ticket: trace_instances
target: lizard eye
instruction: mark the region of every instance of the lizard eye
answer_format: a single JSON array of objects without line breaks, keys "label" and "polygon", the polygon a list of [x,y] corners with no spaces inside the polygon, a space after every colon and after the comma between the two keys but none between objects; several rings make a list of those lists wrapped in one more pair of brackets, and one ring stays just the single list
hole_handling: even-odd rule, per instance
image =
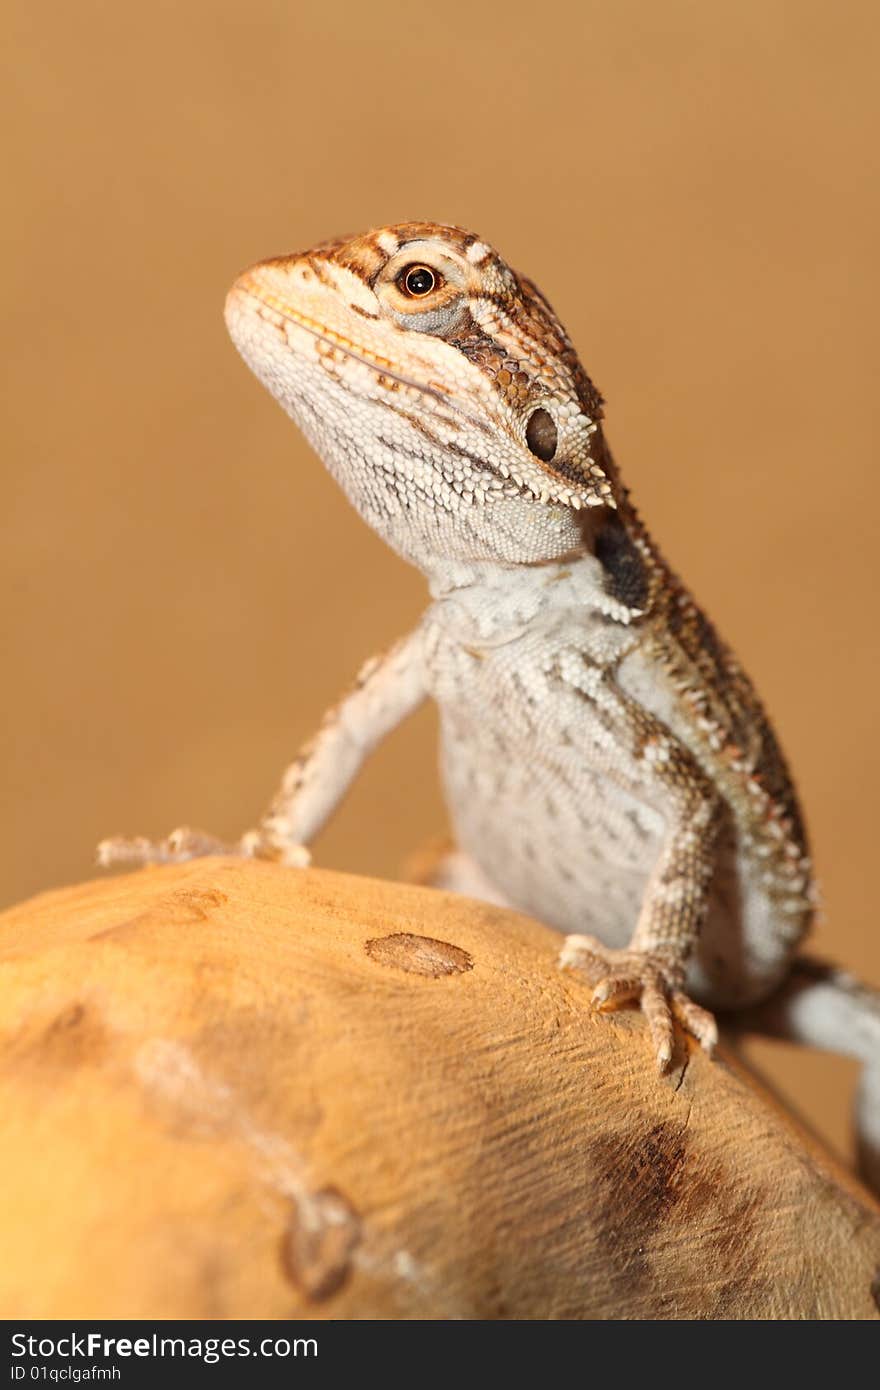
[{"label": "lizard eye", "polygon": [[429,294],[443,283],[442,278],[428,266],[421,264],[415,264],[404,267],[397,278],[397,284],[402,293],[411,298],[422,298]]},{"label": "lizard eye", "polygon": [[526,441],[530,450],[536,457],[545,462],[551,461],[555,454],[558,440],[557,427],[552,417],[546,409],[538,408],[531,415],[526,426]]}]

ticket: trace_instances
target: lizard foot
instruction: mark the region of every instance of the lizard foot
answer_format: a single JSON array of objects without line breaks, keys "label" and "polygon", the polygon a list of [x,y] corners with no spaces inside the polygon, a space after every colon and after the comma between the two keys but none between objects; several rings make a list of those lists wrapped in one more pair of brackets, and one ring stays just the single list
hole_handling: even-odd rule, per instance
[{"label": "lizard foot", "polygon": [[233,855],[274,861],[290,867],[307,867],[312,859],[305,846],[295,844],[275,845],[256,830],[247,832],[236,844],[229,844],[205,832],[187,827],[178,827],[165,840],[156,842],[142,837],[115,837],[103,840],[97,847],[96,858],[98,865],[105,868],[121,866],[138,867],[149,865],[182,863],[197,858],[212,855]]},{"label": "lizard foot", "polygon": [[583,970],[594,985],[590,1003],[600,1011],[609,1011],[636,999],[646,1018],[655,1048],[658,1067],[662,1073],[672,1060],[675,1018],[711,1054],[717,1041],[717,1028],[713,1015],[693,1002],[682,990],[676,972],[662,958],[640,951],[610,949],[591,936],[568,935],[560,955],[559,966]]}]

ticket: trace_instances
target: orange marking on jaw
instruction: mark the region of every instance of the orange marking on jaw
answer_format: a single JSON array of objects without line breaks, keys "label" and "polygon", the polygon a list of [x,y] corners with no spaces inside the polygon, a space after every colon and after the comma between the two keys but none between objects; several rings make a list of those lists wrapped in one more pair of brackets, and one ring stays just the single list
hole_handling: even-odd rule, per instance
[{"label": "orange marking on jaw", "polygon": [[261,289],[258,293],[249,287],[247,291],[267,307],[298,324],[328,342],[369,360],[378,366],[394,370],[400,370],[394,361],[383,356],[292,307],[288,302]]}]

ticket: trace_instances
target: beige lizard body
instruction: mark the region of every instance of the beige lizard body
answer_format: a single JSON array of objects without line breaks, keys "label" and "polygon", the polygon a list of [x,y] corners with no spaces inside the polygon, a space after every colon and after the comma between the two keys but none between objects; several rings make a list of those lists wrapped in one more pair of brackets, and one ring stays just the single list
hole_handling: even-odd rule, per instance
[{"label": "beige lizard body", "polygon": [[[226,302],[229,330],[243,357],[302,429],[365,520],[428,579],[432,601],[418,630],[369,668],[287,774],[267,818],[238,844],[237,851],[305,863],[304,847],[331,813],[372,747],[428,695],[440,708],[446,795],[460,850],[444,879],[531,912],[568,934],[562,960],[598,978],[592,999],[600,1008],[640,999],[661,1067],[671,1059],[673,1014],[711,1049],[716,1027],[706,1008],[740,1009],[760,1003],[791,978],[792,958],[811,921],[813,889],[803,826],[787,768],[753,687],[650,539],[621,483],[604,438],[601,401],[557,318],[539,292],[474,235],[434,224],[410,223],[259,264],[239,279]],[[218,849],[214,838],[185,830],[158,846],[145,841],[105,841],[102,861],[159,862]],[[867,1029],[876,1047],[878,1008],[872,995]]]}]

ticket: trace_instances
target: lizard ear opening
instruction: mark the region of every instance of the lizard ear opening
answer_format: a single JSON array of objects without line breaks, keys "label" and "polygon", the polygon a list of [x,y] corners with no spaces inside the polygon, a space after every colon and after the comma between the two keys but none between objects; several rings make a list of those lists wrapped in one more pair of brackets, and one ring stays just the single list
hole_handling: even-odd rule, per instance
[{"label": "lizard ear opening", "polygon": [[558,438],[557,427],[552,417],[545,408],[537,408],[530,416],[526,429],[526,441],[532,454],[545,463],[551,461],[556,453]]}]

